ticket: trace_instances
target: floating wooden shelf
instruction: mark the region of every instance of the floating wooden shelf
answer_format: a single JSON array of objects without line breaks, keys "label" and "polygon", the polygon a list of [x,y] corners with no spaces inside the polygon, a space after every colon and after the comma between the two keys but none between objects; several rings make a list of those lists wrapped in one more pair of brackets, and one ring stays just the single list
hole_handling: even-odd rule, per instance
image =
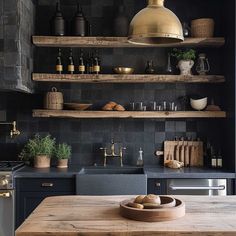
[{"label": "floating wooden shelf", "polygon": [[167,119],[180,118],[226,118],[226,112],[222,111],[181,111],[172,112],[164,111],[147,111],[143,112],[135,111],[125,111],[121,112],[117,111],[82,111],[60,110],[33,110],[33,117],[56,118],[96,118],[94,119],[101,118],[126,118],[143,119],[141,118],[148,119],[154,119],[163,118]]},{"label": "floating wooden shelf", "polygon": [[159,45],[143,46],[132,44],[128,42],[126,37],[77,37],[65,36],[61,37],[53,36],[32,36],[33,44],[39,47],[94,47],[98,48],[99,47],[111,48],[120,47],[129,47],[133,48],[144,47],[183,47],[187,46],[196,47],[222,47],[225,43],[225,38],[186,38],[184,42],[175,44],[165,44]]},{"label": "floating wooden shelf", "polygon": [[129,75],[107,74],[101,74],[97,75],[85,74],[82,75],[78,74],[61,74],[63,75],[57,74],[53,74],[33,73],[32,78],[34,81],[49,82],[58,82],[81,83],[220,83],[225,82],[225,77],[218,75],[194,76],[170,75],[134,75],[136,74]]}]

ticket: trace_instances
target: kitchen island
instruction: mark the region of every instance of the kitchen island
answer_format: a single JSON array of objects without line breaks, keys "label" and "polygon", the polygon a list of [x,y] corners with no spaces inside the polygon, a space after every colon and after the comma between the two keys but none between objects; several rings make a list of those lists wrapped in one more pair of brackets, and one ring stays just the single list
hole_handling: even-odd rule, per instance
[{"label": "kitchen island", "polygon": [[236,196],[228,196],[224,197],[218,196],[214,197],[202,196],[181,196],[177,197],[185,202],[186,206],[186,215],[182,218],[171,221],[150,223],[134,221],[123,218],[119,213],[119,203],[128,198],[132,198],[132,196],[61,196],[57,197],[50,197],[44,200],[26,220],[16,231],[16,236],[44,236],[48,235],[53,236],[104,235],[126,235],[150,235],[174,236],[183,235],[189,235],[193,236],[198,235],[205,236],[203,235],[227,236],[236,235]]}]

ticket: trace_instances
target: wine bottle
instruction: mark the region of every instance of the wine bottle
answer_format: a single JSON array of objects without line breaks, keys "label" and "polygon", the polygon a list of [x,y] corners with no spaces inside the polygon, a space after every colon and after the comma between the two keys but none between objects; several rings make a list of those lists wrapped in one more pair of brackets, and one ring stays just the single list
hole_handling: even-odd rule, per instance
[{"label": "wine bottle", "polygon": [[88,72],[89,74],[93,74],[93,68],[94,70],[93,64],[94,66],[94,60],[93,53],[91,53],[89,59],[89,65]]},{"label": "wine bottle", "polygon": [[59,47],[58,51],[58,54],[56,60],[56,68],[55,68],[57,73],[60,74],[62,74],[63,70],[63,67],[61,53],[61,49]]},{"label": "wine bottle", "polygon": [[84,74],[85,72],[85,68],[83,54],[83,50],[80,51],[79,64],[78,68],[79,74]]},{"label": "wine bottle", "polygon": [[73,53],[72,49],[70,49],[70,54],[68,60],[68,69],[67,67],[68,73],[73,74],[75,70],[74,64]]},{"label": "wine bottle", "polygon": [[93,61],[94,61],[93,64],[93,73],[95,74],[99,74],[101,70],[100,63],[100,59],[98,55],[98,51],[96,49],[95,55]]}]

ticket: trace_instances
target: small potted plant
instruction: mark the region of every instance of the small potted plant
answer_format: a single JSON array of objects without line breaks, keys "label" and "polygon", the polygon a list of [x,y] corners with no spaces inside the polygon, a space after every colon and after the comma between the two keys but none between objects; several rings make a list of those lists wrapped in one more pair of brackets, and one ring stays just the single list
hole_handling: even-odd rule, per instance
[{"label": "small potted plant", "polygon": [[174,48],[172,53],[171,55],[177,59],[178,63],[177,67],[180,69],[180,74],[183,75],[192,75],[192,74],[191,70],[194,64],[194,61],[196,57],[196,53],[195,50],[192,49],[182,50]]},{"label": "small potted plant", "polygon": [[33,161],[35,169],[36,168],[49,168],[50,166],[50,162],[55,146],[55,139],[48,135],[44,137],[42,137],[38,134],[36,134],[33,138],[28,141],[20,154],[20,159],[30,163]]},{"label": "small potted plant", "polygon": [[57,160],[57,168],[67,168],[68,166],[68,159],[70,159],[71,155],[71,146],[65,143],[61,143],[63,144],[58,144],[55,149],[54,154]]}]

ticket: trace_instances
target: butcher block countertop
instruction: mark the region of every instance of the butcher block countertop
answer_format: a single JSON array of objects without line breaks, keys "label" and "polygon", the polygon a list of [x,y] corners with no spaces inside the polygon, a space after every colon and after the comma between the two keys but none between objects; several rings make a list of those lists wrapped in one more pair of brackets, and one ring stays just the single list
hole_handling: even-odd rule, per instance
[{"label": "butcher block countertop", "polygon": [[186,215],[182,218],[171,221],[151,223],[134,221],[126,219],[120,216],[119,211],[119,203],[128,198],[133,198],[131,196],[61,196],[59,197],[50,197],[44,200],[16,231],[16,236],[76,236],[80,235],[99,236],[105,235],[106,236],[135,236],[143,235],[151,236],[155,235],[164,236],[177,236],[181,235],[185,236],[189,235],[194,236],[231,236],[236,235],[236,196],[229,196],[225,197],[217,196],[212,197],[204,196],[177,196],[186,203]]}]

